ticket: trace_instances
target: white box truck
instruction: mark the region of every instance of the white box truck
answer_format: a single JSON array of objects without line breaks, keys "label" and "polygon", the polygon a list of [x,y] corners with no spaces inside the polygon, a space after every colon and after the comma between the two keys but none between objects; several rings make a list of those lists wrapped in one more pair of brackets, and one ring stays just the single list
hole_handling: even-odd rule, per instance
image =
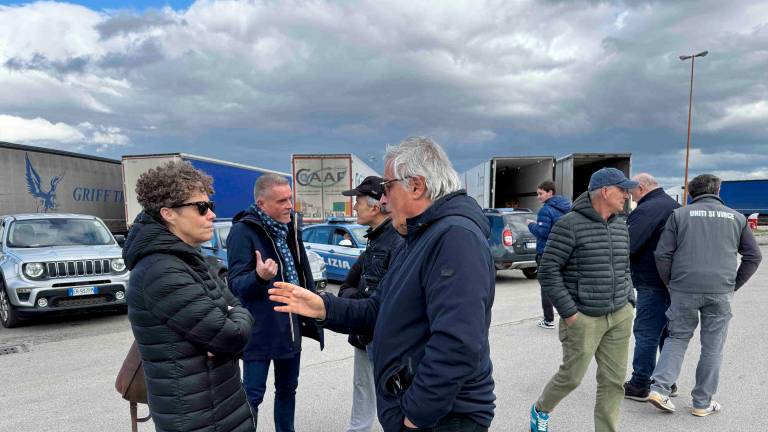
[{"label": "white box truck", "polygon": [[[623,172],[629,178],[631,174],[631,153],[574,153],[561,158],[556,161],[555,168],[555,174],[557,193],[564,196],[572,201],[584,192],[588,190],[588,186],[591,175],[596,171],[605,167],[611,167],[616,168]],[[627,211],[629,208],[629,199],[627,202]]]},{"label": "white box truck", "polygon": [[544,181],[553,179],[555,158],[551,156],[527,156],[523,157],[494,157],[480,164],[461,174],[462,183],[468,194],[476,200],[482,208],[503,208],[513,206],[537,211],[541,206],[536,197],[537,186]]},{"label": "white box truck", "polygon": [[373,175],[380,175],[354,154],[293,154],[292,159],[292,171],[294,182],[294,205],[297,212],[302,213],[303,223],[317,223],[325,221],[328,217],[353,217],[352,207],[354,202],[352,197],[343,196],[341,192],[355,187],[367,177]]},{"label": "white box truck", "polygon": [[91,215],[100,218],[113,233],[125,233],[123,205],[124,201],[120,165],[119,161],[110,159],[52,149],[0,142],[0,215],[27,213],[67,213]]},{"label": "white box truck", "polygon": [[276,173],[285,177],[290,181],[290,175],[286,173],[184,153],[173,153],[169,154],[135,155],[122,157],[122,175],[125,192],[125,218],[122,223],[129,228],[142,209],[137,200],[135,189],[136,182],[141,174],[151,169],[171,161],[188,161],[195,167],[213,178],[214,195],[210,198],[216,203],[215,213],[219,219],[230,218],[253,203],[253,187],[256,180],[264,173]]}]

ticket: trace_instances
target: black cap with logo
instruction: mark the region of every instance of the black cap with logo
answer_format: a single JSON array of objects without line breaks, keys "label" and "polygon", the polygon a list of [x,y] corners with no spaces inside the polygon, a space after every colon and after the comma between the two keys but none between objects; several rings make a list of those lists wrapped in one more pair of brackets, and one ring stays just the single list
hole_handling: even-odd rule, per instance
[{"label": "black cap with logo", "polygon": [[368,196],[377,200],[381,199],[383,192],[383,186],[380,184],[384,181],[382,177],[375,176],[367,176],[356,188],[341,192],[345,196]]}]

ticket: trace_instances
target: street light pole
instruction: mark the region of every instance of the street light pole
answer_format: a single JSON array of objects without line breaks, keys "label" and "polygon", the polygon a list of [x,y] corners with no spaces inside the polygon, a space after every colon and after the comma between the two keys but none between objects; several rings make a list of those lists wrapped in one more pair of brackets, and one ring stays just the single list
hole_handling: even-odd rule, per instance
[{"label": "street light pole", "polygon": [[688,174],[689,162],[691,131],[692,103],[694,67],[696,57],[703,57],[707,55],[709,51],[704,51],[694,55],[684,56],[679,56],[680,60],[683,61],[690,59],[691,61],[691,75],[690,80],[689,103],[688,123],[685,165],[684,183],[683,202],[683,206],[687,206],[688,184]]}]

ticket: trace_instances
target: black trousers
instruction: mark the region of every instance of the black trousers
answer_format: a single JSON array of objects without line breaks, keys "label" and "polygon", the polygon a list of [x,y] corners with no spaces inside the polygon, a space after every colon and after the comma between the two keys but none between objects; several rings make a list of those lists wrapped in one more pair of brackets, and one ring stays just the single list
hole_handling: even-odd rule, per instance
[{"label": "black trousers", "polygon": [[[541,300],[543,313],[545,321],[550,322],[554,322],[554,308],[552,303],[549,299],[545,294],[542,288],[540,286]],[[541,262],[541,255],[536,254],[536,261],[537,265]]]},{"label": "black trousers", "polygon": [[408,428],[403,425],[402,432],[418,431],[421,432],[487,432],[489,429],[477,423],[468,416],[463,414],[449,414],[438,422],[436,426],[429,428]]}]

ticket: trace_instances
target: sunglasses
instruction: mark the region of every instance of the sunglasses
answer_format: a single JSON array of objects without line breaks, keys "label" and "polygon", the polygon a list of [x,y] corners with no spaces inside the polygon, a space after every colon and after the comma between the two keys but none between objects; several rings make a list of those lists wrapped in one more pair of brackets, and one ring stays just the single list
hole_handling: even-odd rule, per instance
[{"label": "sunglasses", "polygon": [[383,189],[383,195],[386,196],[395,182],[407,180],[411,178],[411,176],[407,176],[403,178],[397,178],[385,181],[380,183]]},{"label": "sunglasses", "polygon": [[202,216],[207,214],[208,210],[213,211],[215,210],[215,203],[212,201],[199,201],[195,202],[176,204],[171,206],[170,208],[179,208],[189,206],[196,206],[198,213]]}]

